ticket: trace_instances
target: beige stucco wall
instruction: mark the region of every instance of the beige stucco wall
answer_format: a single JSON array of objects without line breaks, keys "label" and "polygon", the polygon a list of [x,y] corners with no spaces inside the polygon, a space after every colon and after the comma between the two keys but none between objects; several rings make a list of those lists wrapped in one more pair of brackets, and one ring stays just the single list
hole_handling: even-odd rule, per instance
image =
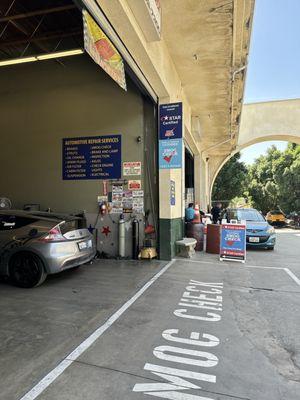
[{"label": "beige stucco wall", "polygon": [[238,147],[242,148],[257,142],[268,140],[284,140],[300,142],[300,99],[294,99],[290,100],[276,101],[266,102],[262,102],[250,104],[246,104],[243,106],[241,122],[238,141]]},{"label": "beige stucco wall", "polygon": [[137,144],[136,136],[143,136],[143,100],[136,88],[128,80],[128,93],[122,90],[87,56],[77,56],[64,60],[64,67],[54,61],[26,64],[1,69],[0,80],[0,125],[1,143],[0,166],[0,181],[1,195],[11,199],[15,208],[23,207],[24,203],[40,203],[43,210],[49,207],[56,211],[69,211],[84,210],[94,213],[97,209],[97,195],[102,193],[102,184],[100,180],[62,181],[62,138],[69,137],[114,134],[122,134],[122,161],[144,161],[144,153],[143,144]]}]

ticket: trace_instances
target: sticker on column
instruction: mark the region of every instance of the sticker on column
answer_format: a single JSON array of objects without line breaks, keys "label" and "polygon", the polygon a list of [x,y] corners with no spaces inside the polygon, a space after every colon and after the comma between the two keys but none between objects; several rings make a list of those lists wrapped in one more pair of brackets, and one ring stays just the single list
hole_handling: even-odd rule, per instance
[{"label": "sticker on column", "polygon": [[174,180],[170,180],[170,202],[171,206],[175,206],[176,202],[175,187],[175,182]]}]

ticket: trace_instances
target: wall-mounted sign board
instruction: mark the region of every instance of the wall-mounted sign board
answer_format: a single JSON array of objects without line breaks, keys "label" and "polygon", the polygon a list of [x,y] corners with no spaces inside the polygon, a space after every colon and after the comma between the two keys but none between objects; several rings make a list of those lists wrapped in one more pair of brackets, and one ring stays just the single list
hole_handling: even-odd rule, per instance
[{"label": "wall-mounted sign board", "polygon": [[62,170],[63,180],[108,179],[121,179],[121,135],[108,135],[106,136],[93,136],[87,137],[65,138],[63,139],[62,160]]},{"label": "wall-mounted sign board", "polygon": [[128,183],[128,189],[131,190],[140,190],[141,188],[141,180],[129,180]]},{"label": "wall-mounted sign board", "polygon": [[160,120],[159,125],[160,123],[159,129],[160,135],[159,139],[162,140],[173,139],[177,139],[182,138],[182,102],[166,104],[161,104],[159,108],[159,116]]},{"label": "wall-mounted sign board", "polygon": [[123,175],[126,176],[137,176],[141,175],[142,165],[143,164],[139,161],[135,161],[133,162],[123,162]]},{"label": "wall-mounted sign board", "polygon": [[168,140],[159,140],[159,169],[165,169],[182,168],[182,139],[172,139]]}]

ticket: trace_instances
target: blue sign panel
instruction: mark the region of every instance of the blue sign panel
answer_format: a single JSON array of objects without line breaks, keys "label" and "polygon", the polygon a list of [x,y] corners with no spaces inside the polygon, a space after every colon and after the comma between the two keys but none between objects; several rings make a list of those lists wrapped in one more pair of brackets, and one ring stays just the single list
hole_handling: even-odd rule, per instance
[{"label": "blue sign panel", "polygon": [[164,104],[160,106],[160,140],[173,139],[182,138],[182,103]]},{"label": "blue sign panel", "polygon": [[222,259],[228,259],[240,261],[244,261],[246,257],[246,226],[241,224],[222,224],[221,229],[220,257]]},{"label": "blue sign panel", "polygon": [[159,169],[165,169],[182,168],[182,139],[172,139],[168,140],[159,140]]},{"label": "blue sign panel", "polygon": [[121,135],[111,135],[109,136],[95,136],[87,137],[65,138],[63,140],[63,179],[66,180],[103,179],[121,179]]}]

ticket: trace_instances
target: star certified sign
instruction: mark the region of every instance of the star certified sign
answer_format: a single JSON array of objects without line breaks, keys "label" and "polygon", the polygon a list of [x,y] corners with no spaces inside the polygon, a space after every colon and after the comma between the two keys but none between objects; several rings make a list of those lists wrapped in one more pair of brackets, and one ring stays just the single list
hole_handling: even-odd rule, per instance
[{"label": "star certified sign", "polygon": [[165,104],[160,105],[160,140],[175,139],[182,139],[182,104],[180,101],[179,103]]}]

